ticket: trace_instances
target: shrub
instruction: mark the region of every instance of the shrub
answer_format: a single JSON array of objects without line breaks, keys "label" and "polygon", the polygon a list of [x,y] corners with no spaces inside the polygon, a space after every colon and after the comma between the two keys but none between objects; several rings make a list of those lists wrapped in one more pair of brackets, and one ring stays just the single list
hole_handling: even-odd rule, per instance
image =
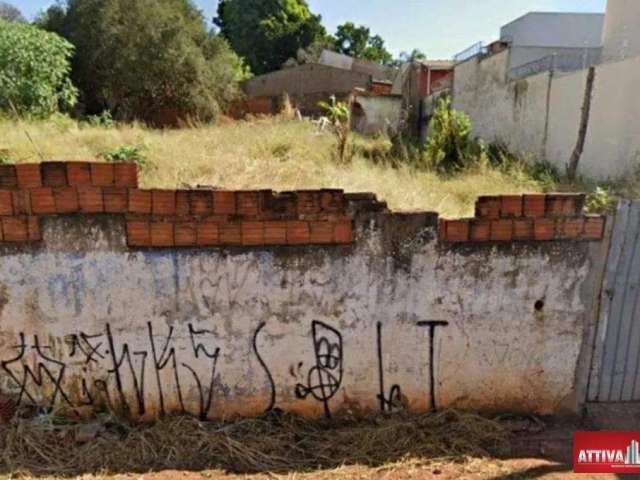
[{"label": "shrub", "polygon": [[8,112],[41,116],[47,116],[59,110],[72,107],[77,102],[77,91],[69,79],[70,67],[70,58],[73,53],[73,46],[68,42],[56,34],[45,32],[35,27],[22,23],[10,23],[0,20],[0,109]]},{"label": "shrub", "polygon": [[46,29],[57,32],[73,43],[77,50],[73,63],[72,78],[81,90],[86,113],[95,115],[109,109],[116,119],[129,121],[138,119],[154,125],[175,126],[189,119],[212,121],[218,112],[239,94],[238,83],[246,73],[241,61],[222,38],[207,30],[202,14],[187,0],[69,0],[64,4],[52,6],[38,22]]},{"label": "shrub", "polygon": [[452,172],[462,169],[477,160],[482,151],[482,145],[470,139],[471,129],[471,122],[469,117],[465,114],[452,108],[450,98],[444,98],[439,100],[431,120],[425,151],[426,159],[428,166],[442,172]]},{"label": "shrub", "polygon": [[587,213],[603,214],[612,210],[616,203],[616,199],[609,190],[609,189],[601,187],[596,187],[596,189],[587,196],[586,209]]},{"label": "shrub", "polygon": [[348,156],[348,142],[351,131],[351,112],[349,103],[337,101],[333,95],[329,102],[323,101],[318,103],[319,107],[324,111],[326,117],[330,123],[337,140],[337,156],[340,161],[344,162]]},{"label": "shrub", "polygon": [[135,163],[142,168],[148,168],[150,164],[145,153],[146,147],[142,145],[123,145],[118,147],[105,151],[100,154],[100,157],[109,162],[131,162]]}]

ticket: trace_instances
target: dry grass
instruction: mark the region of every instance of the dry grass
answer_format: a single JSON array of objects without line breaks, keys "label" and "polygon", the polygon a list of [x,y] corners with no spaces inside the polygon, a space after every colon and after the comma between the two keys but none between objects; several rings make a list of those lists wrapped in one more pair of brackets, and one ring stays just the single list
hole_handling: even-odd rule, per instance
[{"label": "dry grass", "polygon": [[92,423],[99,433],[96,437],[84,443],[78,443],[78,431],[87,428],[77,423],[66,423],[51,417],[16,419],[4,430],[0,464],[2,473],[22,477],[54,475],[61,477],[89,474],[141,473],[168,469],[190,471],[218,470],[239,474],[272,473],[284,475],[326,471],[351,467],[366,467],[375,472],[426,465],[435,469],[439,464],[454,461],[459,464],[504,453],[508,450],[508,432],[501,424],[472,414],[447,411],[436,414],[422,415],[399,414],[388,418],[350,419],[316,422],[277,412],[262,418],[239,420],[231,423],[211,422],[204,423],[190,417],[176,417],[146,426],[134,426],[106,416]]},{"label": "dry grass", "polygon": [[[474,198],[479,194],[512,193],[540,190],[540,185],[525,176],[508,175],[492,169],[464,173],[451,178],[443,178],[435,174],[406,167],[394,168],[374,164],[358,154],[350,165],[340,165],[332,160],[334,140],[329,133],[321,132],[313,125],[307,122],[267,119],[166,131],[150,130],[135,124],[108,128],[83,126],[64,118],[55,118],[46,122],[26,122],[0,121],[0,150],[7,149],[11,159],[18,162],[39,160],[38,150],[48,160],[79,160],[94,159],[102,152],[123,145],[143,145],[147,156],[154,168],[143,172],[142,181],[144,187],[173,187],[185,185],[212,185],[227,188],[271,188],[278,190],[305,188],[342,188],[348,191],[373,191],[394,210],[435,210],[446,216],[472,215]],[[30,143],[24,131],[29,132],[37,148]]]}]

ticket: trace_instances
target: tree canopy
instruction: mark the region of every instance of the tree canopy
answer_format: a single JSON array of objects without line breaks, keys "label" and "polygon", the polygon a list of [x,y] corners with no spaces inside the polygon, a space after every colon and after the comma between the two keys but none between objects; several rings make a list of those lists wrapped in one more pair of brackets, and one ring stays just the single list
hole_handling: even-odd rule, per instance
[{"label": "tree canopy", "polygon": [[10,23],[0,19],[0,110],[22,114],[47,115],[55,112],[62,108],[72,107],[77,99],[77,91],[69,79],[70,65],[70,58],[73,52],[73,46],[58,35],[46,32],[25,23]]},{"label": "tree canopy", "polygon": [[354,57],[385,65],[389,64],[393,61],[393,57],[386,49],[384,40],[378,35],[371,35],[370,28],[363,26],[357,26],[352,22],[347,22],[338,26],[335,38],[335,51]]},{"label": "tree canopy", "polygon": [[207,30],[201,13],[187,0],[69,0],[64,4],[51,7],[39,21],[42,26],[63,36],[76,46],[76,54],[73,59],[72,78],[82,93],[81,99],[87,113],[96,114],[109,109],[116,118],[127,120],[139,119],[150,123],[166,125],[188,118],[211,120],[222,106],[238,94],[237,82],[246,74],[242,62],[223,39]]},{"label": "tree canopy", "polygon": [[4,20],[10,22],[24,22],[25,20],[22,14],[18,8],[13,5],[3,1],[0,1],[0,20]]},{"label": "tree canopy", "polygon": [[237,53],[244,58],[254,74],[262,74],[279,69],[288,59],[295,58],[299,49],[306,49],[326,34],[319,15],[312,14],[305,0],[220,0],[214,23],[219,27],[221,35],[226,38]]}]

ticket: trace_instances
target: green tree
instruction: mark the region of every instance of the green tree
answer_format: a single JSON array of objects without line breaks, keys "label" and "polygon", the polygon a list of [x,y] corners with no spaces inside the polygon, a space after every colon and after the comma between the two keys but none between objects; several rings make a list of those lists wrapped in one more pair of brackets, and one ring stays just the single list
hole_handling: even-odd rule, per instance
[{"label": "green tree", "polygon": [[384,40],[378,35],[371,36],[370,29],[364,26],[357,26],[350,21],[338,26],[335,36],[335,49],[339,52],[357,58],[385,65],[391,63],[393,59],[392,56],[386,49]]},{"label": "green tree", "polygon": [[24,22],[25,20],[19,9],[14,6],[13,5],[3,1],[0,1],[0,20],[5,20],[11,22]]},{"label": "green tree", "polygon": [[138,119],[156,125],[175,125],[181,120],[191,118],[206,121],[213,119],[219,110],[239,94],[238,83],[246,74],[243,64],[222,38],[207,30],[201,13],[187,0],[68,0],[49,9],[39,22],[44,28],[60,33],[78,48],[73,61],[72,78],[81,90],[86,113],[97,114],[105,110],[111,111],[116,119],[125,120]]},{"label": "green tree", "polygon": [[77,91],[69,79],[70,65],[70,58],[73,52],[73,46],[58,35],[42,31],[36,27],[23,23],[10,23],[0,19],[0,110],[43,116],[74,105],[77,99]]},{"label": "green tree", "polygon": [[279,69],[289,58],[295,58],[299,49],[305,49],[326,33],[319,15],[312,14],[305,0],[219,0],[217,14],[214,22],[220,29],[221,35],[226,38],[237,53],[244,58],[254,74],[262,74]]}]

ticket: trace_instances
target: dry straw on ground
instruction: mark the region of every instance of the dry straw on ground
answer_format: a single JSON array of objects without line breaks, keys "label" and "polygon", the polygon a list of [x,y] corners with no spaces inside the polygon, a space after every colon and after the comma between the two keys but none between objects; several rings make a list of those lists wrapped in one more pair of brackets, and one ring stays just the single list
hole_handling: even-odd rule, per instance
[{"label": "dry straw on ground", "polygon": [[71,476],[92,473],[146,472],[168,469],[198,471],[208,469],[218,469],[239,473],[273,472],[281,474],[339,468],[346,465],[361,465],[376,468],[386,468],[399,462],[429,464],[451,460],[462,461],[466,458],[490,456],[505,453],[508,447],[508,433],[500,424],[476,415],[450,411],[435,414],[413,415],[403,413],[392,416],[363,419],[340,419],[329,421],[311,421],[281,413],[272,413],[261,418],[240,420],[228,423],[216,422],[202,422],[187,416],[167,419],[151,425],[133,426],[106,415],[93,424],[95,437],[81,441],[79,434],[87,425],[65,423],[50,417],[15,419],[2,433],[2,472],[15,474]]}]

